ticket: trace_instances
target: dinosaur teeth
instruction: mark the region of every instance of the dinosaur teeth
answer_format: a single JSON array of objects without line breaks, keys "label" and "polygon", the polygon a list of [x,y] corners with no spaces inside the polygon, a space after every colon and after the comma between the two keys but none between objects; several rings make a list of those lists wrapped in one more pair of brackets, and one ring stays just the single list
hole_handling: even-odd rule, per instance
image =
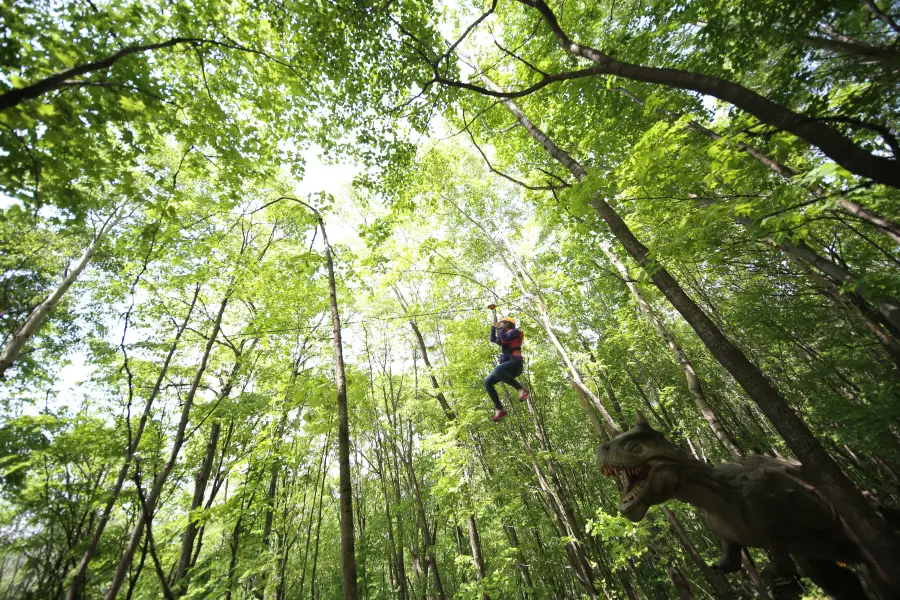
[{"label": "dinosaur teeth", "polygon": [[639,481],[622,499],[623,504],[628,504],[634,501],[640,494],[644,488],[646,483],[645,481]]}]

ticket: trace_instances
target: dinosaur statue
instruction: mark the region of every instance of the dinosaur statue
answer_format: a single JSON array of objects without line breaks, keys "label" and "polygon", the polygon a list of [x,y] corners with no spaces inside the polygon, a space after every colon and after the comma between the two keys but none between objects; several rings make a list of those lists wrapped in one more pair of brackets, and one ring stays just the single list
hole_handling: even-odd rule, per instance
[{"label": "dinosaur statue", "polygon": [[621,487],[620,512],[634,523],[642,520],[651,506],[673,499],[688,503],[704,512],[710,529],[722,540],[723,557],[713,568],[725,573],[739,571],[743,546],[767,549],[776,559],[786,562],[790,554],[810,578],[836,600],[860,600],[868,597],[857,576],[838,563],[857,564],[862,562],[860,552],[847,536],[836,510],[816,489],[801,478],[801,465],[798,461],[753,455],[715,466],[692,458],[648,424],[639,412],[636,427],[602,444],[598,451],[599,466],[604,474],[618,479]]}]

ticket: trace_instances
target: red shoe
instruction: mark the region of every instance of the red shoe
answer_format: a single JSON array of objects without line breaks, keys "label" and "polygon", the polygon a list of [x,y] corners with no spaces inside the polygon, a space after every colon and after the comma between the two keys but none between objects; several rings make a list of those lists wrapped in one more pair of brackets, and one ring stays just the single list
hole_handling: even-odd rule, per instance
[{"label": "red shoe", "polygon": [[502,409],[498,411],[490,418],[494,421],[497,422],[504,418],[508,414],[506,410]]},{"label": "red shoe", "polygon": [[524,401],[528,398],[530,394],[528,390],[524,388],[522,388],[519,392],[519,393],[518,397],[520,401]]}]

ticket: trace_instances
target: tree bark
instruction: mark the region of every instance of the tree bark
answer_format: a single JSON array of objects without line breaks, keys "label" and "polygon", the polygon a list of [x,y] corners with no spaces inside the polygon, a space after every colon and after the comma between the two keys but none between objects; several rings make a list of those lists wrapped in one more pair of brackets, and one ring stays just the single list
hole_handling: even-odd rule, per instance
[{"label": "tree bark", "polygon": [[867,303],[860,304],[853,302],[853,294],[842,294],[840,289],[824,277],[813,271],[806,263],[791,256],[797,265],[822,291],[833,299],[837,304],[855,315],[864,325],[879,341],[895,365],[900,369],[900,343],[883,328],[875,314],[868,307]]},{"label": "tree bark", "polygon": [[668,507],[662,507],[664,513],[671,526],[673,532],[687,552],[698,569],[710,585],[715,595],[718,600],[734,600],[735,594],[724,577],[709,566],[702,557],[696,547],[690,539],[680,521],[674,513]]},{"label": "tree bark", "polygon": [[[467,524],[473,561],[475,567],[476,577],[479,582],[485,578],[485,568],[480,539],[474,515],[470,514],[467,518]],[[485,598],[488,596],[485,593]]]},{"label": "tree bark", "polygon": [[[448,420],[452,422],[456,417],[455,413],[449,404],[434,373],[433,367],[429,358],[426,344],[415,320],[411,318],[408,322],[414,334],[433,389],[435,390],[435,396],[442,408]],[[399,289],[395,287],[395,292],[400,302],[404,312],[408,314],[408,306]]]},{"label": "tree bark", "polygon": [[889,69],[896,69],[900,64],[900,54],[891,48],[881,47],[855,41],[836,39],[811,35],[798,38],[800,42],[812,48],[827,50],[845,56],[866,59],[880,63]]},{"label": "tree bark", "polygon": [[124,216],[123,207],[118,207],[113,212],[103,223],[98,231],[73,268],[67,270],[58,286],[39,304],[30,312],[25,321],[17,331],[11,334],[0,355],[0,381],[4,378],[7,370],[13,364],[24,347],[41,326],[49,314],[58,304],[70,287],[76,281],[98,249],[108,232],[116,226]]},{"label": "tree bark", "polygon": [[[221,431],[221,423],[217,418],[211,425],[205,456],[196,474],[194,492],[189,513],[188,522],[182,537],[182,548],[172,580],[171,585],[176,596],[180,596],[187,592],[187,587],[181,583],[193,563],[193,548],[199,529],[195,520],[195,513],[203,506],[207,488],[215,461],[216,452]],[[241,368],[244,343],[242,343],[236,351],[235,361],[227,377],[225,384],[217,396],[215,402],[220,402],[230,396]],[[227,435],[222,452],[223,458],[228,441]],[[211,503],[216,492],[215,485],[209,502]],[[255,346],[256,340],[252,340],[251,347]]]},{"label": "tree bark", "polygon": [[[772,423],[799,460],[803,463],[809,481],[825,493],[846,523],[849,534],[879,578],[900,594],[900,548],[891,530],[845,474],[775,387],[738,347],[733,344],[683,289],[669,272],[651,257],[649,251],[636,237],[618,213],[597,193],[592,200],[593,207],[628,253],[648,274],[654,283],[691,326],[713,355],[736,380]],[[570,171],[579,181],[586,176],[586,170],[544,134],[519,110],[517,119],[529,133],[544,146],[551,155],[566,158],[573,167]],[[504,103],[508,108],[515,103],[505,99]]]},{"label": "tree bark", "polygon": [[20,88],[8,91],[0,96],[0,111],[11,108],[26,100],[33,99],[46,93],[68,86],[71,78],[110,68],[122,58],[126,56],[169,47],[184,43],[199,43],[212,41],[199,38],[185,38],[179,37],[155,44],[137,45],[128,46],[108,56],[96,61],[75,66],[56,73],[36,83]]},{"label": "tree bark", "polygon": [[216,419],[211,426],[205,456],[196,474],[194,492],[188,516],[188,522],[182,537],[182,547],[181,552],[171,586],[177,596],[183,595],[188,590],[182,582],[190,565],[194,543],[198,529],[195,519],[195,513],[203,503],[209,479],[212,469],[222,424]]}]

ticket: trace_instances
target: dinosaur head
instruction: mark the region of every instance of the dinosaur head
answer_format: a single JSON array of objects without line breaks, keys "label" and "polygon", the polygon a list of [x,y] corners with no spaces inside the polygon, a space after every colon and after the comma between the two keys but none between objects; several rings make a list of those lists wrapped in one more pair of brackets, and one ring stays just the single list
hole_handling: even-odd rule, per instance
[{"label": "dinosaur head", "polygon": [[635,522],[642,520],[651,506],[662,503],[672,498],[680,483],[681,477],[679,465],[685,458],[683,452],[660,432],[653,430],[639,411],[635,428],[619,434],[609,441],[602,444],[598,451],[599,466],[604,475],[618,478],[621,494],[619,510],[627,518]]}]

